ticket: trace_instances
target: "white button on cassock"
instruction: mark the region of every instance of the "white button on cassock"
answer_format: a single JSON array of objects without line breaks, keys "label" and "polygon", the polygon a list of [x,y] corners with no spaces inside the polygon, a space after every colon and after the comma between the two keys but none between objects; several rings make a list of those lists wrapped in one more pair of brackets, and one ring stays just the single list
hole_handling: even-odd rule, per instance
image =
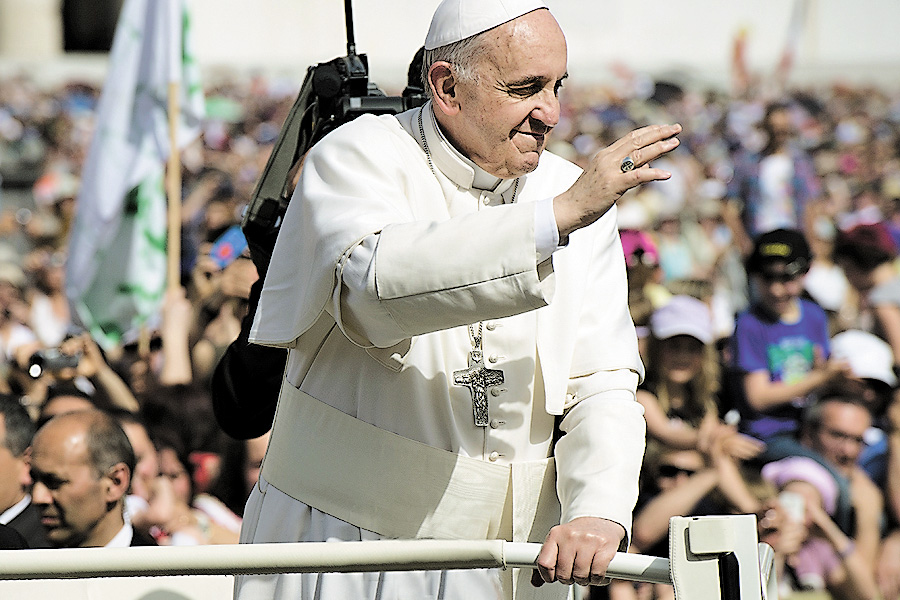
[{"label": "white button on cassock", "polygon": [[499,459],[500,455],[498,452],[495,451],[490,453],[489,457],[488,457],[491,462],[495,462]]}]

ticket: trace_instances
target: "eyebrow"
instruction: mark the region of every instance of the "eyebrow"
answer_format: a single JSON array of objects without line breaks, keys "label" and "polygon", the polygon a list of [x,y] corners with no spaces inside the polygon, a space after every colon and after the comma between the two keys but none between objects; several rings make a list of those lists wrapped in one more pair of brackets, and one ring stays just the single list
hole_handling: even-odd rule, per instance
[{"label": "eyebrow", "polygon": [[36,483],[38,482],[50,487],[48,484],[62,485],[69,482],[69,480],[54,473],[47,473],[35,468],[31,468],[29,473],[32,481]]},{"label": "eyebrow", "polygon": [[[508,88],[523,88],[532,86],[536,84],[544,85],[553,79],[549,77],[534,75],[529,75],[520,79],[503,83],[501,87]],[[568,73],[566,73],[555,82],[561,82],[568,78]]]}]

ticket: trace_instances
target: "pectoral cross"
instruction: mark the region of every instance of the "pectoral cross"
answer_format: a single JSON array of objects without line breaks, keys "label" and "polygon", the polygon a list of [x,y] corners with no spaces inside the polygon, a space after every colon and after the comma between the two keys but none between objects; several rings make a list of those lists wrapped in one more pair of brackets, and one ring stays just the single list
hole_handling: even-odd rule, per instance
[{"label": "pectoral cross", "polygon": [[479,335],[473,335],[474,347],[468,355],[468,367],[453,372],[454,383],[468,388],[472,396],[474,420],[476,426],[485,427],[489,425],[489,413],[488,400],[486,391],[488,387],[504,384],[503,370],[489,369],[485,367],[481,345],[481,336],[479,331]]}]

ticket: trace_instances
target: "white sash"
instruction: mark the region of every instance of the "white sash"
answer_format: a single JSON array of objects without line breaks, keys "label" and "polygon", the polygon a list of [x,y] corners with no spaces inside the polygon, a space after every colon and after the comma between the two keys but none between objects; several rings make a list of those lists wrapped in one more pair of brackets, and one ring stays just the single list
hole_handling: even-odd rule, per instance
[{"label": "white sash", "polygon": [[[295,499],[339,519],[388,538],[405,539],[504,539],[512,541],[542,543],[551,527],[559,523],[560,508],[555,485],[555,459],[500,465],[455,454],[391,433],[346,414],[303,392],[284,380],[267,453],[262,466],[262,476],[270,484]],[[570,587],[553,584],[535,588],[530,585],[531,569],[513,569],[501,575],[505,598],[520,600],[569,598]]]},{"label": "white sash", "polygon": [[389,538],[482,539],[502,539],[540,543],[559,518],[559,506],[555,488],[555,464],[552,458],[538,461],[500,465],[458,455],[388,432],[348,415],[312,397],[285,381],[262,473],[267,481],[293,498],[347,522]]}]

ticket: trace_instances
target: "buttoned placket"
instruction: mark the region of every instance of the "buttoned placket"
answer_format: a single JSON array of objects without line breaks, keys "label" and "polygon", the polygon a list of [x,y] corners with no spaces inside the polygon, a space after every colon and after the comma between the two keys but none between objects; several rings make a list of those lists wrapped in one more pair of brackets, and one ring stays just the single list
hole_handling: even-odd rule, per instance
[{"label": "buttoned placket", "polygon": [[[505,454],[495,449],[498,441],[495,437],[503,432],[507,422],[504,418],[493,416],[489,423],[489,427],[484,428],[484,454],[483,458],[490,462],[496,462],[505,457]],[[502,364],[506,358],[496,351],[497,343],[491,343],[490,338],[498,339],[493,334],[503,327],[498,321],[493,320],[484,322],[483,345],[485,353],[485,363],[492,367],[502,369]],[[479,190],[477,208],[503,205],[507,202],[503,192]],[[492,386],[489,391],[490,412],[495,414],[498,410],[498,404],[502,402],[505,394],[509,391],[506,383],[499,386]],[[514,188],[505,185],[506,191]],[[490,351],[493,346],[494,351]]]},{"label": "buttoned placket", "polygon": [[[505,455],[491,446],[496,443],[495,432],[499,433],[506,424],[506,420],[496,416],[492,416],[488,427],[484,429],[484,451],[486,458],[489,462],[496,462]],[[505,381],[502,385],[490,387],[489,398],[491,413],[495,414],[500,412],[498,404],[503,401],[503,397],[508,391]],[[495,321],[486,321],[484,325],[483,342],[489,344],[491,338],[497,340],[496,334],[501,326]],[[495,367],[502,369],[502,357],[496,353],[490,353],[486,358],[486,362]]]},{"label": "buttoned placket", "polygon": [[[493,417],[489,423],[489,427],[484,429],[484,450],[485,458],[490,462],[496,462],[505,455],[496,450],[491,448],[493,430],[499,430],[507,423],[504,419]],[[488,352],[490,342],[486,342],[489,332],[494,332],[499,325],[494,321],[489,321],[484,324],[483,342],[486,353],[485,359],[488,364],[496,367],[503,358],[497,354]],[[479,209],[482,205],[486,207],[503,204],[504,200],[502,194],[484,190],[479,190]],[[491,387],[489,391],[489,400],[492,412],[497,410],[497,404],[507,389],[502,385]]]}]

